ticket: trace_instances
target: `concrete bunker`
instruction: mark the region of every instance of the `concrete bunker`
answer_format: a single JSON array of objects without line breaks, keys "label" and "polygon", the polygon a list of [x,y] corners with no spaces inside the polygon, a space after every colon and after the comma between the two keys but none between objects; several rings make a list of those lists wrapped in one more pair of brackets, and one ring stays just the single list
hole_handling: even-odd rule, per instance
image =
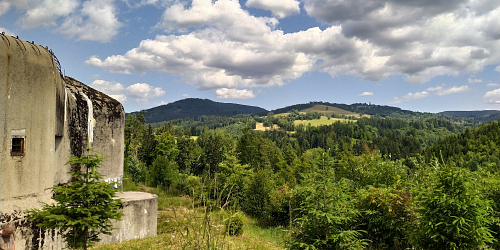
[{"label": "concrete bunker", "polygon": [[[121,182],[123,175],[124,122],[125,116],[122,104],[112,98],[70,77],[62,76],[58,60],[49,49],[17,38],[1,34],[0,49],[0,223],[13,223],[16,227],[16,249],[60,249],[65,247],[57,231],[44,231],[27,221],[23,212],[27,209],[41,207],[42,202],[51,202],[52,192],[45,189],[54,185],[68,183],[70,166],[65,165],[70,155],[82,156],[89,146],[107,156],[100,171],[110,180]],[[131,239],[156,236],[157,196],[145,193],[135,192],[118,194],[123,198],[125,216],[121,222],[116,222],[117,229],[112,236],[103,238],[103,243],[121,242]],[[143,214],[136,211],[149,211]]]}]

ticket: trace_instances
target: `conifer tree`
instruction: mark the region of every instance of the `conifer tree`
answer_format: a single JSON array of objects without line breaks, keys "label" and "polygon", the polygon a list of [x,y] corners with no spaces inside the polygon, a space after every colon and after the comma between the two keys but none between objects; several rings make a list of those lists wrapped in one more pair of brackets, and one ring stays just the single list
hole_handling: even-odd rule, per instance
[{"label": "conifer tree", "polygon": [[35,222],[37,226],[46,229],[55,229],[59,230],[68,247],[73,249],[78,248],[86,249],[99,241],[99,234],[106,234],[110,235],[113,228],[110,220],[120,220],[124,213],[118,209],[122,206],[122,201],[116,198],[114,183],[101,182],[103,175],[96,170],[102,165],[103,156],[97,155],[91,155],[87,149],[87,156],[78,157],[72,155],[67,163],[72,165],[72,171],[68,172],[72,175],[72,181],[66,185],[56,185],[52,187],[54,194],[53,199],[56,202],[52,204],[44,203],[42,209],[31,209],[26,211],[28,214],[28,220]]}]

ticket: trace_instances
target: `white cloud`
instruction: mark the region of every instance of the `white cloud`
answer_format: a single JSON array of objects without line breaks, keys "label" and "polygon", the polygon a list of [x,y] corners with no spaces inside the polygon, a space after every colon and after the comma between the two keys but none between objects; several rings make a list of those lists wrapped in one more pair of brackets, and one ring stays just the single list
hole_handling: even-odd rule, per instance
[{"label": "white cloud", "polygon": [[[154,87],[146,83],[137,83],[132,85],[125,88],[121,83],[111,82],[99,79],[92,81],[91,87],[104,93],[117,100],[122,103],[126,102],[130,98],[135,98],[136,103],[145,104],[150,104],[150,99],[158,98],[164,96],[166,93],[162,88],[158,87]],[[152,104],[161,105],[167,103],[161,102],[155,102]]]},{"label": "white cloud", "polygon": [[479,83],[483,82],[483,80],[479,78],[468,78],[468,83],[470,84]]},{"label": "white cloud", "polygon": [[0,32],[3,32],[7,35],[12,36],[16,36],[14,35],[16,34],[11,31],[5,28],[1,27],[0,28]]},{"label": "white cloud", "polygon": [[217,98],[222,99],[247,99],[254,98],[256,97],[253,92],[252,90],[242,89],[236,89],[220,88],[215,91]]},{"label": "white cloud", "polygon": [[182,97],[185,98],[189,98],[192,97],[188,94],[183,94]]},{"label": "white cloud", "polygon": [[372,96],[375,94],[372,92],[364,92],[359,95],[361,96]]},{"label": "white cloud", "polygon": [[[456,75],[481,71],[485,66],[500,63],[500,47],[496,46],[500,36],[500,1],[490,1],[481,4],[472,0],[400,1],[396,0],[374,1],[353,0],[349,1],[325,0],[304,0],[304,8],[309,15],[330,26],[323,28],[316,27],[293,33],[285,33],[275,29],[279,19],[266,17],[255,17],[241,7],[239,1],[223,0],[195,0],[189,3],[185,1],[176,1],[168,6],[156,28],[164,29],[167,34],[143,41],[136,47],[123,54],[109,56],[105,58],[91,57],[85,64],[100,67],[110,72],[128,74],[155,71],[177,76],[200,89],[247,89],[269,86],[283,85],[300,77],[305,73],[313,71],[325,72],[334,77],[340,75],[353,75],[376,81],[395,75],[403,75],[409,83],[423,83],[439,75]],[[433,93],[442,95],[468,90],[461,86]],[[270,1],[250,0],[247,5],[266,4],[268,10]],[[158,1],[151,0],[149,4],[161,5]]]},{"label": "white cloud", "polygon": [[123,94],[118,94],[120,95],[108,95],[121,103],[125,103],[127,101],[127,97]]},{"label": "white cloud", "polygon": [[468,85],[464,85],[459,87],[455,86],[449,88],[445,88],[442,86],[430,87],[423,91],[414,93],[409,93],[401,97],[394,97],[393,101],[390,103],[398,103],[421,99],[428,97],[432,95],[436,95],[441,96],[453,94],[464,92],[469,90],[469,89]]},{"label": "white cloud", "polygon": [[118,29],[123,25],[117,20],[116,15],[117,11],[113,0],[90,0],[83,3],[81,9],[78,14],[74,14],[67,17],[61,26],[57,30],[57,31],[66,35],[71,38],[76,37],[77,40],[86,40],[102,42],[108,42],[118,34]]},{"label": "white cloud", "polygon": [[483,96],[486,98],[500,98],[500,89],[494,89],[496,90],[489,91]]},{"label": "white cloud", "polygon": [[484,98],[489,98],[486,102],[486,103],[493,104],[500,104],[500,87],[499,89],[491,90],[493,91],[488,91],[484,96]]},{"label": "white cloud", "polygon": [[288,16],[292,15],[296,13],[300,13],[300,8],[299,6],[300,2],[295,0],[248,0],[245,5],[248,7],[258,8],[271,11],[273,16],[280,18],[284,18]]},{"label": "white cloud", "polygon": [[499,72],[500,72],[500,65],[496,67],[495,70]]},{"label": "white cloud", "polygon": [[40,26],[56,26],[56,20],[60,17],[68,16],[71,13],[78,7],[79,3],[77,0],[43,0],[34,5],[34,7],[30,7],[22,18],[21,21],[22,25],[20,26],[25,29],[29,29],[36,28]]},{"label": "white cloud", "polygon": [[136,83],[126,88],[125,91],[128,97],[135,98],[136,98],[136,102],[142,104],[149,104],[149,99],[152,99],[161,97],[165,95],[166,93],[162,88],[158,87],[154,87],[146,83]]},{"label": "white cloud", "polygon": [[1,16],[7,12],[10,8],[11,7],[11,3],[7,1],[0,1],[0,16]]},{"label": "white cloud", "polygon": [[90,86],[91,87],[104,93],[122,103],[124,103],[127,101],[127,97],[122,93],[125,89],[125,88],[121,83],[117,83],[96,79],[98,80],[94,80]]},{"label": "white cloud", "polygon": [[426,91],[421,91],[423,92],[409,93],[401,97],[394,97],[394,100],[391,102],[395,104],[408,101],[420,99],[428,97],[430,94],[430,93]]},{"label": "white cloud", "polygon": [[495,83],[491,82],[486,85],[488,87],[495,87],[500,86],[500,83]]},{"label": "white cloud", "polygon": [[90,86],[93,88],[98,90],[106,94],[118,94],[122,92],[125,88],[124,87],[121,83],[117,83],[96,79],[98,80],[94,80]]},{"label": "white cloud", "polygon": [[158,106],[167,105],[168,103],[169,102],[162,101],[160,102],[154,102],[153,104],[154,106]]},{"label": "white cloud", "polygon": [[468,85],[464,85],[459,87],[455,86],[445,89],[441,88],[437,90],[436,90],[435,94],[438,95],[442,96],[445,95],[454,94],[464,92],[469,90]]}]

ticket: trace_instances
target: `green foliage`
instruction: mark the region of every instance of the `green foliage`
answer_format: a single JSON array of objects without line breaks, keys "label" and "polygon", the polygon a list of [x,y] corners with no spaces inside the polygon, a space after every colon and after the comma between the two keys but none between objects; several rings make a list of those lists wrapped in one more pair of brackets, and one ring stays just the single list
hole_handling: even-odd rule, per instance
[{"label": "green foliage", "polygon": [[158,145],[155,147],[156,155],[164,157],[170,161],[174,161],[178,153],[175,136],[170,133],[169,131],[165,131],[155,136],[155,140],[157,141]]},{"label": "green foliage", "polygon": [[243,228],[244,224],[242,215],[238,212],[233,214],[230,217],[225,220],[225,223],[226,233],[231,236],[237,235],[241,235],[243,232]]},{"label": "green foliage", "polygon": [[153,163],[151,168],[150,175],[150,186],[157,186],[163,189],[167,190],[177,182],[179,174],[177,167],[174,161],[170,161],[167,157],[163,156],[158,156]]},{"label": "green foliage", "polygon": [[47,229],[58,229],[61,233],[64,240],[70,248],[81,248],[86,249],[99,241],[99,234],[111,234],[112,228],[111,220],[119,220],[124,214],[117,209],[122,206],[122,201],[116,198],[114,183],[101,182],[103,176],[97,170],[101,165],[103,157],[96,155],[89,155],[87,151],[87,156],[80,157],[72,156],[67,164],[71,164],[73,169],[70,173],[73,178],[71,182],[66,185],[57,185],[53,186],[55,204],[44,204],[42,209],[35,209],[27,210],[28,216],[28,220],[35,222],[37,226]]},{"label": "green foliage", "polygon": [[145,164],[136,158],[132,156],[131,156],[124,158],[124,172],[128,174],[131,178],[133,182],[140,183],[145,183],[146,179],[148,175],[148,170]]},{"label": "green foliage", "polygon": [[[355,118],[333,113],[332,117],[347,119],[343,122],[331,120],[326,126],[293,125],[294,119],[311,119],[320,114],[312,112],[305,114],[293,109],[287,117],[271,113],[252,116],[244,115],[233,117],[200,116],[197,120],[189,119],[168,122],[164,127],[152,130],[145,124],[144,112],[126,117],[126,155],[125,166],[126,176],[135,182],[146,182],[173,196],[187,195],[201,201],[193,206],[203,206],[206,211],[241,210],[255,219],[259,225],[279,231],[281,227],[290,227],[290,248],[298,249],[436,249],[435,245],[424,243],[438,240],[444,232],[450,233],[458,228],[463,235],[473,223],[478,224],[475,236],[452,238],[456,241],[500,232],[500,183],[497,178],[500,171],[499,127],[497,122],[466,130],[466,126],[475,125],[470,120],[401,110],[397,108],[363,104],[343,105],[327,105],[351,112],[382,115],[369,117]],[[452,195],[439,186],[440,170],[434,157],[441,153],[446,164],[471,169],[473,173],[465,172],[466,195],[452,200]],[[465,225],[446,226],[449,220],[438,221],[443,215],[432,210],[446,209],[461,212],[452,216],[465,220]],[[489,248],[500,249],[498,243],[486,236],[483,244],[471,249]],[[264,131],[253,131],[256,120],[270,126],[277,123],[280,127]],[[426,206],[427,196],[444,202],[441,207]],[[477,215],[486,216],[490,223],[475,223]],[[452,206],[459,203],[474,215],[468,214]],[[487,206],[476,203],[477,199],[486,202]],[[204,222],[212,219],[206,214]],[[460,245],[464,250],[470,245]],[[432,221],[428,218],[439,218]]]},{"label": "green foliage", "polygon": [[479,190],[471,176],[470,172],[465,169],[455,167],[443,166],[437,171],[435,179],[433,183],[428,183],[418,192],[417,201],[418,206],[416,210],[420,215],[417,222],[416,227],[411,239],[414,245],[419,249],[482,249],[486,247],[494,241],[494,239],[488,227],[492,221],[491,208],[491,202],[479,193]]},{"label": "green foliage", "polygon": [[457,166],[468,168],[473,171],[479,171],[483,169],[489,171],[500,171],[500,122],[492,122],[472,130],[468,129],[460,134],[447,137],[439,141],[432,146],[425,149],[423,154],[428,162],[435,157],[442,157],[449,164],[454,164]]},{"label": "green foliage", "polygon": [[[211,116],[228,117],[235,116],[239,114],[251,114],[263,112],[267,111],[259,107],[230,103],[224,103],[216,102],[206,99],[192,98],[188,98],[182,100],[152,108],[147,110],[147,112],[144,116],[148,123],[153,123],[178,119],[190,119],[197,120],[204,116]],[[135,112],[130,115],[137,114]]]},{"label": "green foliage", "polygon": [[415,216],[414,205],[414,200],[411,192],[398,186],[394,188],[376,188],[368,186],[367,188],[358,190],[358,207],[362,212],[360,218],[361,227],[366,233],[366,237],[369,241],[370,249],[409,249],[411,246],[408,242],[409,235],[411,226]]},{"label": "green foliage", "polygon": [[193,170],[197,174],[201,174],[205,171],[212,172],[210,173],[216,172],[220,163],[224,160],[228,153],[234,151],[234,142],[230,136],[224,132],[220,130],[210,130],[206,129],[200,136],[197,140],[198,145],[199,145],[203,152],[200,159],[201,165],[199,165],[200,168]]},{"label": "green foliage", "polygon": [[351,192],[352,184],[350,181],[344,179],[337,181],[335,177],[332,161],[325,153],[317,162],[318,167],[321,171],[315,171],[305,176],[302,184],[296,188],[297,195],[302,201],[297,209],[300,214],[296,220],[296,228],[292,234],[293,238],[290,244],[290,249],[364,249],[368,242],[362,238],[363,231],[358,230],[352,225],[356,223],[359,211],[354,205]]},{"label": "green foliage", "polygon": [[253,217],[262,220],[263,224],[268,224],[269,216],[268,209],[271,199],[271,194],[274,188],[274,182],[272,177],[273,175],[271,170],[257,170],[253,175],[246,191],[245,198],[245,202],[243,207],[243,211],[249,215]]}]

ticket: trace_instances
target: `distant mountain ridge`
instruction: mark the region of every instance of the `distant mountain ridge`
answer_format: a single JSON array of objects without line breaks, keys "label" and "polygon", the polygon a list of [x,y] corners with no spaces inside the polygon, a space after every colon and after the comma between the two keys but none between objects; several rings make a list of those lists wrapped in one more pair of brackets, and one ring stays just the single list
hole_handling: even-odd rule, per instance
[{"label": "distant mountain ridge", "polygon": [[[181,100],[149,109],[147,109],[144,116],[147,123],[153,123],[178,119],[192,119],[196,120],[201,116],[220,116],[229,117],[241,114],[246,114],[267,113],[267,110],[259,107],[239,104],[231,103],[224,103],[212,101],[207,99],[191,98]],[[140,112],[133,112],[130,114],[137,114]]]},{"label": "distant mountain ridge", "polygon": [[293,110],[304,110],[312,107],[316,105],[324,105],[334,107],[355,113],[373,115],[378,115],[383,117],[390,116],[395,114],[411,116],[415,115],[422,112],[416,112],[408,110],[404,110],[400,108],[389,106],[379,105],[375,105],[363,103],[343,104],[324,102],[311,102],[304,104],[297,104],[274,110],[272,112],[276,114],[289,112]]},{"label": "distant mountain ridge", "polygon": [[438,113],[438,114],[451,116],[457,117],[461,117],[474,118],[475,120],[482,121],[490,121],[499,120],[500,118],[500,111],[498,110],[478,110],[476,111],[446,111]]},{"label": "distant mountain ridge", "polygon": [[[254,114],[262,116],[267,115],[269,111],[263,108],[259,107],[240,104],[216,102],[208,99],[188,98],[171,103],[146,110],[145,117],[147,123],[154,123],[178,119],[192,119],[197,120],[201,116],[217,116],[230,117],[241,114]],[[496,110],[468,111],[446,111],[438,113],[428,113],[412,111],[390,106],[361,103],[347,104],[343,104],[324,102],[311,102],[303,104],[297,104],[278,109],[272,110],[274,114],[286,113],[295,110],[305,110],[313,107],[317,105],[323,105],[338,108],[350,112],[359,114],[376,115],[383,117],[405,118],[412,119],[417,116],[423,116],[428,118],[435,117],[463,117],[473,119],[479,122],[495,121],[500,119],[500,111]],[[133,112],[130,114],[136,114],[140,112]]]}]

